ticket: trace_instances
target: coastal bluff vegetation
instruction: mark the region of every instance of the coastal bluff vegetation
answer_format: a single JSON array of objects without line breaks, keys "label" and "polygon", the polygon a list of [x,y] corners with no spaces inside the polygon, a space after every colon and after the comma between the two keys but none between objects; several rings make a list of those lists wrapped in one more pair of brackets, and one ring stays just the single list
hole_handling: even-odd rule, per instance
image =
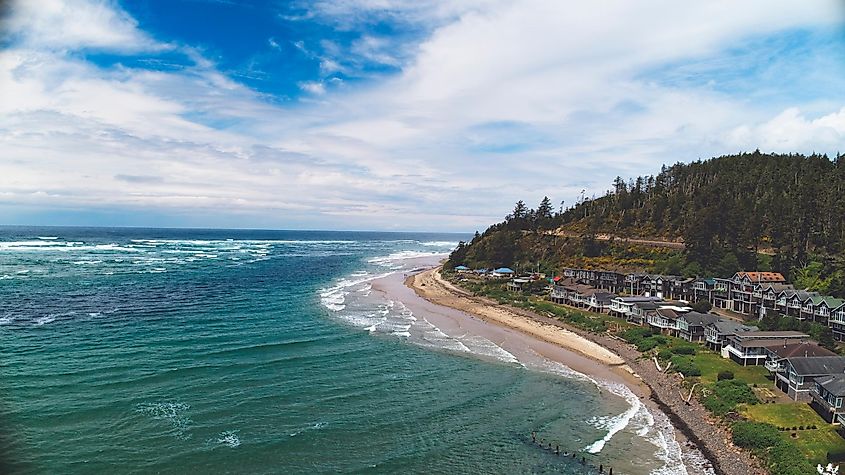
[{"label": "coastal bluff vegetation", "polygon": [[555,206],[547,196],[533,209],[520,200],[504,220],[456,247],[445,266],[514,267],[519,271],[536,270],[551,273],[570,265],[614,270],[647,271],[673,275],[729,277],[739,270],[776,271],[803,288],[841,297],[845,294],[845,156],[765,154],[757,151],[665,166],[654,176],[641,176],[627,181],[618,176],[604,196],[590,198],[582,195],[572,206]]}]

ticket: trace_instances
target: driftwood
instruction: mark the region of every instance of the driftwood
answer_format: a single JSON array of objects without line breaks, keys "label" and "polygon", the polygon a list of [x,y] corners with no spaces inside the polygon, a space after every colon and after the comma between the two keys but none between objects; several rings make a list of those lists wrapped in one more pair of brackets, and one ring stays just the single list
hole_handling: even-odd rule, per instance
[{"label": "driftwood", "polygon": [[667,364],[665,368],[661,368],[661,367],[658,360],[656,356],[653,356],[653,360],[658,371],[662,373],[667,373],[671,366],[672,366],[672,362],[671,361],[667,362]]},{"label": "driftwood", "polygon": [[682,399],[684,400],[686,404],[690,404],[690,402],[694,392],[696,386],[697,386],[701,383],[695,383],[690,389],[688,396],[684,396],[682,391],[680,391]]}]

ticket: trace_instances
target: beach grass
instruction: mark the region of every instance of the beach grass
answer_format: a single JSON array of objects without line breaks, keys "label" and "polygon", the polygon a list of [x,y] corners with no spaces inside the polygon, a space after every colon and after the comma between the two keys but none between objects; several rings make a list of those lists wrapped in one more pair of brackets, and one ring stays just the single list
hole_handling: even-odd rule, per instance
[{"label": "beach grass", "polygon": [[751,405],[743,408],[742,413],[752,421],[769,423],[777,427],[801,427],[816,426],[818,429],[781,431],[781,435],[789,442],[793,444],[814,464],[822,464],[827,463],[827,453],[845,453],[845,440],[838,434],[833,426],[825,421],[806,403],[780,403],[776,404]]}]

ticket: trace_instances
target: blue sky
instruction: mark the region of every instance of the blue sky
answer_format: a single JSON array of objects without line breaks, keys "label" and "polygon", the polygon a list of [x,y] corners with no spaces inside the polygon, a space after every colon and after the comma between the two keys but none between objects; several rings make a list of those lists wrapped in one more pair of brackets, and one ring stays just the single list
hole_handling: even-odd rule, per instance
[{"label": "blue sky", "polygon": [[599,195],[609,188],[614,177],[656,173],[663,164],[749,150],[837,154],[845,146],[845,12],[841,1],[722,1],[696,2],[603,0],[586,4],[532,0],[469,0],[451,3],[420,0],[251,1],[207,0],[45,0],[12,2],[3,16],[0,72],[0,223],[461,231],[481,230],[507,213],[518,198],[535,204],[545,195],[571,204],[582,190]]}]

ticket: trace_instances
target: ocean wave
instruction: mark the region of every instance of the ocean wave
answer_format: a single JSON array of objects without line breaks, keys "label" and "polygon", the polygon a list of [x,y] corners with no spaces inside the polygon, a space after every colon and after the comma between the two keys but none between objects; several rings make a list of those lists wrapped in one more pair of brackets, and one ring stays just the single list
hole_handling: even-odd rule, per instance
[{"label": "ocean wave", "polygon": [[631,391],[628,387],[623,384],[604,382],[599,382],[600,386],[612,393],[622,398],[629,404],[629,408],[619,415],[608,417],[596,417],[590,421],[599,429],[607,430],[605,436],[585,448],[588,453],[599,453],[612,438],[616,434],[626,428],[638,413],[647,410],[640,400],[638,396]]},{"label": "ocean wave", "polygon": [[429,241],[425,242],[419,243],[423,246],[432,247],[448,247],[452,249],[458,246],[458,242],[452,241]]},{"label": "ocean wave", "polygon": [[227,431],[224,431],[219,434],[216,440],[209,440],[208,442],[211,444],[215,444],[219,446],[223,446],[231,448],[237,448],[241,443],[239,436],[238,437],[239,430],[231,430]]},{"label": "ocean wave", "polygon": [[352,288],[358,285],[365,284],[377,279],[389,276],[391,272],[380,274],[371,274],[367,273],[357,278],[344,278],[339,280],[335,286],[327,288],[320,289],[319,293],[322,305],[327,308],[335,312],[341,311],[345,309],[345,300]]},{"label": "ocean wave", "polygon": [[32,323],[36,326],[41,326],[54,322],[56,319],[56,317],[52,315],[47,315],[49,316],[44,316],[36,318]]},{"label": "ocean wave", "polygon": [[187,439],[191,436],[187,433],[193,421],[186,415],[191,406],[187,404],[178,402],[154,402],[152,403],[140,403],[135,406],[135,412],[141,414],[148,416],[154,420],[165,422],[169,427],[169,431],[176,437],[180,439]]},{"label": "ocean wave", "polygon": [[392,253],[386,256],[376,257],[368,259],[367,262],[373,264],[385,267],[391,267],[395,266],[397,261],[426,257],[445,256],[448,254],[441,252],[436,252],[414,251],[406,250]]}]

